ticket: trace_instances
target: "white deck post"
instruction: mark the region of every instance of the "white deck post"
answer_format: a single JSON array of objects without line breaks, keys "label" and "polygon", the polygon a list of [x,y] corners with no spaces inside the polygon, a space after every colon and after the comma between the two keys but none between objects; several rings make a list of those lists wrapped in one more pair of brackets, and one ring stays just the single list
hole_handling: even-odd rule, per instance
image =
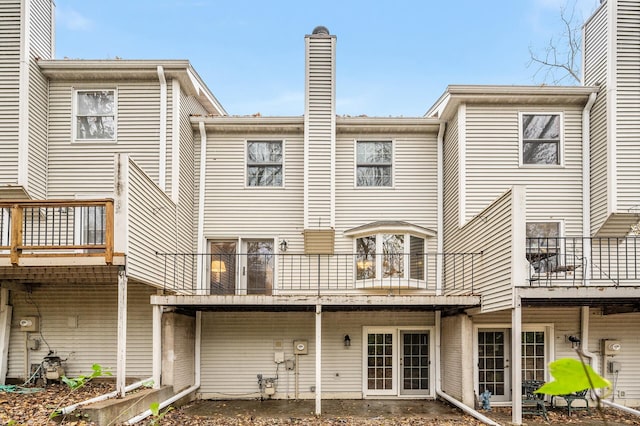
[{"label": "white deck post", "polygon": [[152,371],[153,389],[159,389],[161,385],[162,355],[162,313],[163,307],[159,305],[153,306],[152,343]]},{"label": "white deck post", "polygon": [[315,326],[315,337],[316,343],[315,364],[315,415],[321,415],[321,396],[322,391],[321,387],[322,383],[321,377],[322,377],[321,363],[322,351],[322,305],[316,305]]},{"label": "white deck post", "polygon": [[516,425],[522,424],[522,360],[521,356],[522,330],[522,325],[521,298],[516,296],[515,301],[515,305],[512,311],[512,353],[511,357],[512,393],[512,423]]},{"label": "white deck post", "polygon": [[126,383],[126,359],[127,315],[127,280],[126,271],[120,270],[118,273],[118,322],[117,345],[117,364],[116,387],[117,392],[123,397],[124,397],[126,393],[125,389]]},{"label": "white deck post", "polygon": [[0,384],[4,385],[5,383],[8,366],[8,354],[10,330],[11,326],[12,308],[9,304],[9,290],[4,288],[0,289]]}]

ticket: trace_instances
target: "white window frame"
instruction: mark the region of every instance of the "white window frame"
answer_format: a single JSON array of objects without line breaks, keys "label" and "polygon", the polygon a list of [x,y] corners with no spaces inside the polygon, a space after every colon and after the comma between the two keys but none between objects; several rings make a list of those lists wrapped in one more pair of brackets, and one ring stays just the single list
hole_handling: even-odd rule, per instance
[{"label": "white window frame", "polygon": [[[266,236],[228,237],[230,236],[216,237],[206,237],[207,254],[211,251],[211,244],[215,242],[236,242],[236,254],[237,258],[235,276],[235,295],[248,295],[247,282],[247,275],[248,271],[246,246],[247,242],[268,240],[273,241],[273,270],[272,295],[278,295],[279,269],[278,255],[280,254],[279,245],[282,240],[277,237],[267,235]],[[207,255],[207,259],[204,263],[203,283],[199,286],[205,290],[210,288],[211,280],[211,256]]]},{"label": "white window frame", "polygon": [[[90,87],[76,87],[73,89],[72,110],[72,124],[71,122],[72,129],[73,141],[79,143],[116,143],[118,136],[118,88],[113,86],[105,87],[96,87],[92,86]],[[107,139],[81,139],[77,133],[78,101],[78,94],[84,92],[93,92],[96,91],[112,91],[114,95],[114,110],[113,114],[114,120],[114,134],[113,138]]]},{"label": "white window frame", "polygon": [[[353,164],[354,188],[361,190],[368,190],[372,189],[376,190],[387,189],[391,189],[395,188],[396,152],[396,144],[395,139],[378,138],[376,139],[354,139],[353,150]],[[358,143],[379,142],[391,143],[391,184],[388,186],[359,186],[357,174],[359,166],[357,156],[357,151]]]},{"label": "white window frame", "polygon": [[[400,398],[414,399],[417,397],[435,397],[435,336],[436,332],[435,327],[422,325],[416,326],[362,326],[362,387],[363,397],[377,398],[383,396],[392,396]],[[402,344],[401,339],[402,332],[415,332],[421,332],[425,331],[429,333],[429,392],[418,396],[415,394],[402,394],[402,387],[400,381],[400,361]],[[392,351],[393,362],[392,369],[393,388],[382,392],[370,391],[368,388],[368,374],[367,367],[368,355],[367,351],[368,347],[367,335],[371,333],[393,334]]]},{"label": "white window frame", "polygon": [[[525,168],[561,168],[565,166],[565,157],[564,153],[565,137],[564,111],[526,111],[520,111],[518,115],[518,130],[519,152],[519,166]],[[558,164],[530,164],[524,163],[524,145],[525,141],[523,135],[524,128],[523,121],[525,115],[555,115],[559,116],[559,124],[560,128],[558,146]]]},{"label": "white window frame", "polygon": [[[410,253],[411,247],[410,245],[411,237],[416,237],[423,240],[423,255],[427,257],[428,251],[427,237],[404,231],[385,230],[358,235],[353,237],[353,252],[355,256],[355,260],[353,264],[353,274],[356,288],[382,287],[397,283],[406,283],[406,286],[421,288],[421,285],[428,282],[428,272],[427,265],[423,263],[423,279],[419,279],[411,278],[411,268]],[[383,235],[403,235],[404,239],[403,246],[403,266],[404,276],[400,278],[396,277],[389,277],[383,278]],[[357,240],[366,237],[375,237],[376,244],[375,255],[375,277],[371,279],[357,279],[358,273],[357,261],[358,257],[357,250]]]},{"label": "white window frame", "polygon": [[[244,139],[244,185],[245,189],[256,190],[265,190],[284,189],[286,186],[285,162],[286,162],[286,139],[262,138]],[[248,145],[252,142],[277,142],[281,143],[282,149],[282,161],[281,165],[282,169],[282,184],[278,186],[254,186],[248,185],[248,169],[249,165],[248,160]]]},{"label": "white window frame", "polygon": [[[477,324],[473,326],[473,334],[472,338],[473,352],[473,383],[475,392],[480,396],[479,387],[479,373],[478,334],[480,330],[491,329],[505,329],[509,333],[510,343],[508,350],[510,366],[512,365],[513,339],[513,331],[511,323],[488,323],[486,324]],[[550,381],[551,378],[548,366],[549,362],[555,358],[555,323],[523,323],[521,327],[521,332],[534,331],[543,331],[545,334],[545,381]],[[491,402],[491,405],[498,406],[511,406],[512,402],[511,400],[504,402]],[[513,382],[513,372],[509,366],[510,381]],[[522,380],[522,370],[519,374]]]},{"label": "white window frame", "polygon": [[[74,244],[81,245],[87,243],[83,239],[85,238],[84,231],[81,220],[82,220],[82,216],[74,213]],[[108,194],[105,193],[101,194],[75,194],[75,200],[99,200],[113,198],[113,194]],[[80,249],[76,251],[82,253],[87,253],[89,249]],[[105,217],[105,223],[104,221],[105,229],[105,234],[106,232],[106,216]],[[106,208],[105,209],[104,214],[106,215]]]},{"label": "white window frame", "polygon": [[[565,251],[562,243],[565,233],[565,225],[564,220],[553,220],[537,219],[531,218],[526,221],[525,226],[525,238],[530,238],[526,233],[526,225],[530,223],[539,223],[558,224],[558,252],[556,253],[557,259],[557,266],[562,266],[565,262]],[[533,264],[530,263],[532,277],[536,274],[533,269]],[[527,254],[528,245],[529,244],[525,243],[525,254]],[[545,271],[544,273],[551,272],[549,271]],[[542,238],[547,238],[545,237],[539,237]],[[555,238],[553,237],[547,237],[550,238]]]}]

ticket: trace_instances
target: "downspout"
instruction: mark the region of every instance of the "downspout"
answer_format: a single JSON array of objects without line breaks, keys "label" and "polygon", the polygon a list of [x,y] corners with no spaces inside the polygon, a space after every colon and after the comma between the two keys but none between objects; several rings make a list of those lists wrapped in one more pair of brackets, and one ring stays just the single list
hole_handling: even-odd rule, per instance
[{"label": "downspout", "polygon": [[[590,282],[591,258],[591,244],[585,244],[585,242],[590,241],[591,232],[590,209],[590,113],[598,94],[594,92],[590,94],[587,102],[583,110],[582,119],[582,184],[583,188],[582,195],[583,223],[583,255],[584,261],[582,262],[583,270],[584,285],[588,286]],[[589,307],[584,305],[581,309],[581,347],[583,355],[590,359],[592,368],[598,373],[599,365],[597,355],[589,351],[588,347],[589,341]]]},{"label": "downspout", "polygon": [[166,154],[167,146],[167,84],[163,67],[158,64],[157,70],[160,86],[160,107],[159,140],[159,173],[158,182],[159,186],[162,191],[166,191],[166,176],[167,158]]},{"label": "downspout", "polygon": [[204,287],[203,282],[204,276],[203,265],[204,260],[202,257],[206,250],[206,243],[204,239],[204,220],[205,208],[204,204],[205,198],[205,186],[206,158],[207,152],[206,148],[207,142],[207,136],[204,122],[199,122],[199,129],[201,140],[200,153],[200,157],[198,209],[197,238],[198,244],[197,267],[197,292],[199,293],[200,286]]},{"label": "downspout", "polygon": [[583,225],[582,229],[583,241],[583,261],[582,261],[584,285],[588,286],[590,281],[591,259],[591,246],[590,241],[591,231],[590,208],[590,112],[596,100],[597,94],[595,92],[590,94],[587,102],[583,110],[582,119],[582,214]]},{"label": "downspout", "polygon": [[591,360],[591,366],[595,372],[599,374],[599,364],[597,355],[593,353],[588,350],[589,336],[589,306],[581,306],[581,333],[580,337],[581,341],[581,347],[583,355]]},{"label": "downspout", "polygon": [[441,348],[441,311],[435,311],[435,331],[436,329],[435,346],[436,369],[435,371],[436,393],[437,396],[443,399],[452,405],[460,409],[467,414],[470,415],[486,424],[493,426],[499,426],[501,425],[477,411],[445,393],[441,388],[441,381],[440,362],[441,358],[440,354]]},{"label": "downspout", "polygon": [[[201,374],[200,376],[201,358],[201,342],[202,320],[202,312],[197,310],[196,315],[195,344],[194,365],[195,363],[194,385],[188,388],[168,399],[160,403],[158,409],[161,410],[174,402],[179,400],[187,396],[198,389],[200,386]],[[152,411],[150,409],[128,420],[125,424],[132,425],[137,423],[152,415]]]},{"label": "downspout", "polygon": [[[118,391],[113,391],[108,393],[101,395],[95,397],[75,404],[70,405],[60,410],[60,415],[65,415],[70,413],[74,411],[79,407],[112,398],[117,397],[119,393]],[[125,392],[129,392],[143,386],[151,380],[153,380],[150,378],[143,380],[139,381],[125,387]]]},{"label": "downspout", "polygon": [[[442,285],[443,279],[442,275],[443,271],[444,251],[444,226],[443,222],[444,214],[443,199],[444,185],[443,181],[444,175],[443,167],[444,135],[446,127],[446,122],[441,122],[439,128],[437,139],[437,238],[436,261],[436,295],[442,295]],[[438,263],[438,255],[442,256],[441,261]]]}]

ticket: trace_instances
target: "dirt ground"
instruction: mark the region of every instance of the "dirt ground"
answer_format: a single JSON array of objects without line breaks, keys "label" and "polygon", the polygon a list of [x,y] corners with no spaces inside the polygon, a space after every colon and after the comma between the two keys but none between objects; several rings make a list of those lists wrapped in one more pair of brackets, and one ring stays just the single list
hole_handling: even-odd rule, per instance
[{"label": "dirt ground", "polygon": [[[196,401],[182,407],[163,411],[160,418],[150,419],[140,424],[149,425],[155,419],[159,425],[171,426],[220,425],[240,426],[293,425],[311,426],[330,425],[481,425],[482,423],[464,414],[458,409],[440,401],[397,400],[322,400],[323,415],[319,418],[314,415],[314,400],[295,401],[277,400],[270,401],[248,400],[220,401]],[[57,408],[66,406],[113,390],[113,384],[92,383],[86,387],[71,393],[66,386],[52,385],[38,392],[24,393],[0,391],[0,424],[17,426],[28,425],[54,426],[63,419],[49,420],[49,414]],[[592,426],[604,424],[596,409],[588,413],[584,410],[577,411],[569,418],[565,408],[549,409],[549,423],[541,417],[525,416],[524,421],[528,426],[550,425],[585,425]],[[640,417],[611,409],[604,409],[608,426],[640,425]],[[500,424],[510,424],[511,410],[507,408],[495,408],[490,412],[482,412]],[[91,426],[92,422],[70,414],[62,423],[71,426]]]}]

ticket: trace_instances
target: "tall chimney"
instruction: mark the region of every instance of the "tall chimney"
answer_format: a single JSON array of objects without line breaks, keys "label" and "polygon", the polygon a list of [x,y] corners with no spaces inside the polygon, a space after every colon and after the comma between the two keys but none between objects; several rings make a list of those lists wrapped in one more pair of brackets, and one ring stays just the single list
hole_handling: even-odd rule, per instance
[{"label": "tall chimney", "polygon": [[304,158],[305,162],[304,175],[305,212],[304,221],[305,230],[322,231],[334,230],[335,222],[335,175],[334,171],[335,157],[335,53],[336,37],[331,35],[326,27],[317,26],[310,35],[305,36],[306,63],[305,70],[305,107]]}]

